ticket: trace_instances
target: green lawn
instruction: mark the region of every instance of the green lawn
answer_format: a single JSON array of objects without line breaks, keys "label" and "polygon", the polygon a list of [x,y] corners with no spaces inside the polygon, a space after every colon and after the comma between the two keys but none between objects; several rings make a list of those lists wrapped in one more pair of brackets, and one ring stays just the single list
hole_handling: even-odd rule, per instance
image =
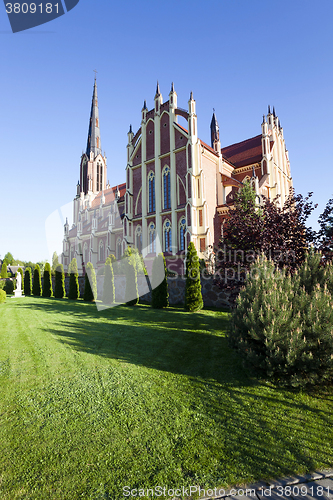
[{"label": "green lawn", "polygon": [[51,500],[100,499],[124,499],[122,487],[141,488],[160,486],[177,487],[199,484],[206,487],[225,486],[333,466],[333,389],[318,390],[311,394],[276,389],[271,385],[252,380],[243,369],[235,353],[229,349],[225,335],[229,313],[210,311],[188,314],[177,308],[161,311],[145,306],[130,308],[121,306],[98,313],[94,304],[42,298],[9,298],[0,308],[0,500],[31,499]]}]

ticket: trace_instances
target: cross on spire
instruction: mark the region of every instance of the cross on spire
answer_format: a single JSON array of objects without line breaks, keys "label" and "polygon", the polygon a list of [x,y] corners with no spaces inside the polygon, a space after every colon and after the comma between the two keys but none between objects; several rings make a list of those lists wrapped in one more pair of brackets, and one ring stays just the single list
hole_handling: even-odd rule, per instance
[{"label": "cross on spire", "polygon": [[93,70],[95,74],[95,81],[96,79],[96,73],[98,73],[97,70]]}]

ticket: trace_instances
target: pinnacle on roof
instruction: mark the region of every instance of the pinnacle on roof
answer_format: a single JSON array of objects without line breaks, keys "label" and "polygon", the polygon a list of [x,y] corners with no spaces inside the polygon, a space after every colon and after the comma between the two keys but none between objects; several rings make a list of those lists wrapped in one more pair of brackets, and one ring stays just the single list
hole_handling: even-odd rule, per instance
[{"label": "pinnacle on roof", "polygon": [[210,126],[211,132],[211,145],[212,149],[214,147],[214,143],[215,141],[219,141],[219,127],[215,113],[215,111],[213,108],[213,114]]},{"label": "pinnacle on roof", "polygon": [[256,176],[254,166],[252,168],[252,177],[255,178]]},{"label": "pinnacle on roof", "polygon": [[146,104],[146,100],[144,100],[143,110],[144,109],[148,109]]},{"label": "pinnacle on roof", "polygon": [[266,117],[264,113],[263,116],[263,123],[266,123]]},{"label": "pinnacle on roof", "polygon": [[133,133],[132,130],[132,126],[130,123],[129,132],[129,133]]},{"label": "pinnacle on roof", "polygon": [[89,126],[86,154],[89,156],[92,151],[95,157],[99,154],[101,154],[101,144],[100,137],[99,118],[98,103],[97,90],[97,84],[95,78],[94,85],[90,117]]},{"label": "pinnacle on roof", "polygon": [[160,94],[160,89],[158,80],[157,80],[156,95],[157,96],[161,95]]},{"label": "pinnacle on roof", "polygon": [[271,114],[270,104],[269,106],[268,104],[268,114]]},{"label": "pinnacle on roof", "polygon": [[190,100],[193,100],[193,93],[191,90],[190,95]]},{"label": "pinnacle on roof", "polygon": [[276,117],[275,108],[273,105],[273,116]]},{"label": "pinnacle on roof", "polygon": [[174,84],[172,81],[171,88],[171,92],[175,92],[174,85]]}]

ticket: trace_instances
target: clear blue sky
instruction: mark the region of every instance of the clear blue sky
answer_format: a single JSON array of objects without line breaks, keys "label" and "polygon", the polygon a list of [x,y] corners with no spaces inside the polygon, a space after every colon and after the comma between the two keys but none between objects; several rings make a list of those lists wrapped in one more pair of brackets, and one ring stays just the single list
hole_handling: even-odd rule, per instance
[{"label": "clear blue sky", "polygon": [[165,101],[174,80],[180,107],[186,108],[191,90],[197,103],[199,137],[209,143],[209,127],[213,106],[216,110],[223,147],[261,133],[260,125],[268,104],[274,105],[284,130],[296,192],[304,194],[314,190],[314,200],[319,203],[312,225],[333,193],[331,148],[333,133],[332,83],[333,79],[332,58],[333,51],[332,34],[333,4],[331,0],[312,1],[222,0],[217,1],[155,0],[132,1],[80,0],[78,6],[63,16],[43,26],[15,34],[11,33],[4,6],[0,6],[1,119],[0,123],[1,153],[0,256],[10,250],[17,259],[37,261],[48,258],[44,223],[51,213],[72,200],[76,194],[80,157],[86,143],[94,75],[93,70],[97,72],[102,147],[108,158],[108,177],[112,186],[125,181],[127,131],[130,123],[138,129],[143,99],[152,108],[157,78]]}]

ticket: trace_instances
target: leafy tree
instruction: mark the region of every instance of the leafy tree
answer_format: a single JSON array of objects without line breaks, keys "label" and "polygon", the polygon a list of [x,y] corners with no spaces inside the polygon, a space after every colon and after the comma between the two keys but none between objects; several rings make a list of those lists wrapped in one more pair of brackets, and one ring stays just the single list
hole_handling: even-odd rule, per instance
[{"label": "leafy tree", "polygon": [[41,278],[40,268],[38,264],[37,263],[34,270],[33,283],[32,290],[32,294],[35,296],[41,296],[42,291]]},{"label": "leafy tree", "polygon": [[59,263],[57,252],[54,252],[52,258],[52,271],[55,272]]},{"label": "leafy tree", "polygon": [[166,271],[166,262],[163,253],[159,253],[155,258],[153,262],[152,275],[152,307],[157,309],[167,307],[169,306],[169,297],[167,280]]},{"label": "leafy tree", "polygon": [[97,298],[97,287],[96,276],[94,268],[91,262],[86,263],[85,285],[84,292],[84,298],[83,296],[84,301],[95,301]]},{"label": "leafy tree", "polygon": [[58,265],[55,270],[55,290],[54,294],[56,298],[60,298],[60,299],[64,298],[66,294],[65,289],[65,276],[63,266],[62,264],[58,264]]},{"label": "leafy tree", "polygon": [[4,261],[5,259],[8,263],[8,265],[13,265],[13,261],[14,261],[13,255],[9,252],[8,251],[4,257]]},{"label": "leafy tree", "polygon": [[323,254],[326,260],[333,260],[333,197],[327,203],[324,211],[319,217],[318,221],[320,228],[317,235],[317,247]]},{"label": "leafy tree", "polygon": [[53,295],[52,282],[51,271],[51,267],[48,261],[45,265],[43,283],[43,287],[42,296],[45,297],[52,297]]},{"label": "leafy tree", "polygon": [[190,242],[187,253],[186,258],[186,275],[185,298],[185,310],[192,312],[201,310],[203,307],[203,302],[201,289],[200,270],[200,265],[196,250],[193,242]]},{"label": "leafy tree", "polygon": [[104,304],[112,304],[115,300],[115,296],[114,275],[112,262],[112,258],[108,257],[106,260],[105,264],[104,279],[103,294],[103,298],[102,299]]},{"label": "leafy tree", "polygon": [[22,288],[20,289],[24,290],[24,280],[23,271],[21,267],[19,267],[17,271],[18,272],[21,274],[21,286]]},{"label": "leafy tree", "polygon": [[80,296],[78,277],[78,271],[77,262],[76,258],[73,258],[70,264],[69,271],[70,272],[69,289],[68,298],[72,300],[77,300]]},{"label": "leafy tree", "polygon": [[124,257],[123,261],[125,264],[126,283],[125,292],[125,302],[127,306],[133,306],[137,304],[139,300],[137,282],[137,272],[135,263],[135,259],[133,255],[130,247],[127,247],[124,253]]},{"label": "leafy tree", "polygon": [[0,289],[0,304],[5,302],[6,300],[6,292],[2,289]]},{"label": "leafy tree", "polygon": [[24,295],[28,296],[32,295],[32,274],[30,266],[25,269],[24,286]]},{"label": "leafy tree", "polygon": [[7,260],[5,259],[4,259],[2,264],[1,273],[1,278],[7,278],[8,276],[7,268],[8,264]]}]

